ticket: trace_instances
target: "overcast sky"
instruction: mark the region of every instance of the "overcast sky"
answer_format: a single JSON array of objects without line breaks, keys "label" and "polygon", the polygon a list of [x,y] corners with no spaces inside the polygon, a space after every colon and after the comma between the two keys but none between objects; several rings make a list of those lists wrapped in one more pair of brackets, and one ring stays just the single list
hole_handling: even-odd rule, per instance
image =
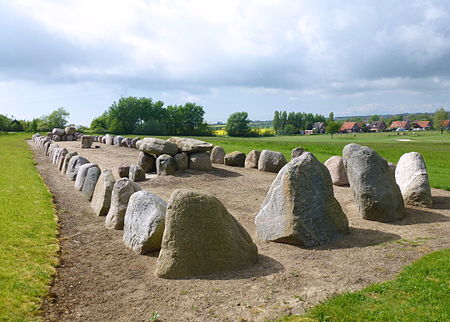
[{"label": "overcast sky", "polygon": [[204,106],[208,122],[225,121],[231,112],[247,111],[252,120],[271,120],[274,109],[327,114],[332,111],[339,116],[426,111],[433,112],[438,106],[450,107],[450,1],[361,0],[349,1],[236,0],[216,1],[175,0],[169,1],[137,0],[120,1],[76,0],[0,0],[0,113],[26,119],[41,116],[63,105],[71,114],[70,121],[76,124],[89,125],[92,118],[99,115],[115,100],[123,96],[144,96],[163,101],[168,105],[195,102]]}]

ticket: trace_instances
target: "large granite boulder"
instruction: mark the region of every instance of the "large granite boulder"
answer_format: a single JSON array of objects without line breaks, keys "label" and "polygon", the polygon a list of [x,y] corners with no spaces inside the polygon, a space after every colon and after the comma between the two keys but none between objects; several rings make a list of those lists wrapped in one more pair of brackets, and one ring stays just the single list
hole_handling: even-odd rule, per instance
[{"label": "large granite boulder", "polygon": [[76,190],[81,191],[86,177],[88,171],[90,167],[97,166],[96,164],[90,163],[86,163],[80,166],[75,180],[75,184],[74,185]]},{"label": "large granite boulder", "polygon": [[245,153],[237,151],[233,151],[233,152],[226,154],[224,158],[224,164],[230,166],[244,167],[246,157]]},{"label": "large granite boulder", "polygon": [[131,142],[131,146],[129,147],[134,148],[136,149],[137,148],[136,144],[140,139],[140,137],[136,137],[132,139]]},{"label": "large granite boulder", "polygon": [[348,221],[338,201],[334,198],[332,182],[328,169],[310,153],[306,152],[290,162],[279,172],[262,204],[261,209],[255,219],[257,234],[262,240],[309,246],[326,244],[342,236],[348,229]]},{"label": "large granite boulder", "polygon": [[131,165],[129,168],[129,179],[135,182],[145,181],[145,173],[142,168],[138,165]]},{"label": "large granite boulder", "polygon": [[299,156],[304,152],[305,152],[303,148],[301,147],[297,147],[291,150],[291,160]]},{"label": "large granite boulder", "polygon": [[224,164],[224,159],[226,154],[222,146],[216,146],[212,149],[210,159],[211,157],[211,162],[214,164]]},{"label": "large granite boulder", "polygon": [[94,138],[92,136],[88,135],[83,135],[81,138],[81,148],[91,148],[92,145],[94,141]]},{"label": "large granite boulder", "polygon": [[132,181],[127,178],[120,178],[114,185],[111,197],[111,205],[107,215],[105,219],[105,226],[109,229],[122,230],[124,223],[124,219],[130,197],[134,193],[141,190],[140,186],[136,183]]},{"label": "large granite boulder", "polygon": [[65,132],[66,135],[74,135],[76,132],[76,128],[73,126],[69,126],[67,127],[66,127],[64,132]]},{"label": "large granite boulder", "polygon": [[111,203],[111,197],[113,189],[115,182],[116,182],[111,170],[108,169],[103,171],[97,181],[93,194],[92,198],[91,207],[96,215],[101,216],[106,216],[109,210]]},{"label": "large granite boulder", "polygon": [[258,170],[260,171],[271,172],[277,173],[283,166],[287,164],[287,160],[281,152],[272,151],[268,150],[263,150],[261,153],[258,163]]},{"label": "large granite boulder", "polygon": [[350,186],[353,192],[358,211],[362,218],[375,221],[388,222],[397,220],[401,218],[405,215],[405,210],[402,196],[400,190],[388,165],[387,161],[380,156],[371,148],[352,143],[345,146],[342,155]]},{"label": "large granite boulder", "polygon": [[123,136],[115,136],[113,140],[113,145],[116,146],[120,146],[121,143],[124,138]]},{"label": "large granite boulder", "polygon": [[58,136],[66,135],[65,134],[65,130],[60,128],[55,128],[52,130],[52,134]]},{"label": "large granite boulder", "polygon": [[246,157],[244,166],[246,167],[244,168],[258,168],[258,164],[261,153],[261,151],[256,150],[252,150]]},{"label": "large granite boulder", "polygon": [[346,171],[342,157],[338,156],[334,156],[326,160],[324,164],[328,169],[330,173],[332,179],[332,183],[335,185],[340,186],[344,186],[349,184]]},{"label": "large granite boulder", "polygon": [[156,159],[154,156],[141,151],[140,151],[138,156],[138,160],[137,164],[145,171],[143,172],[152,172],[156,171]]},{"label": "large granite boulder", "polygon": [[59,156],[57,162],[57,169],[60,171],[62,171],[65,161],[65,159],[68,153],[69,153],[67,149],[64,148],[60,151]]},{"label": "large granite boulder", "polygon": [[110,135],[111,134],[107,134],[104,136],[104,140],[105,144],[110,145],[114,145],[114,136]]},{"label": "large granite boulder", "polygon": [[174,143],[164,140],[153,138],[145,138],[140,142],[139,146],[139,150],[144,152],[158,156],[160,155],[167,154],[173,156],[178,152],[178,145]]},{"label": "large granite boulder", "polygon": [[178,171],[182,171],[186,170],[189,166],[189,157],[187,153],[183,152],[184,153],[177,153],[174,157],[175,165],[175,169]]},{"label": "large granite boulder", "polygon": [[66,156],[64,160],[64,163],[61,169],[61,173],[62,171],[65,175],[66,174],[69,163],[71,159],[72,158],[78,155],[79,154],[75,151],[73,152],[69,152]]},{"label": "large granite boulder", "polygon": [[210,156],[208,153],[204,152],[200,153],[191,154],[189,157],[189,168],[193,170],[202,171],[209,171],[213,169],[211,161]]},{"label": "large granite boulder", "polygon": [[129,201],[124,220],[124,229],[123,240],[124,244],[138,254],[145,254],[149,252],[155,251],[160,249],[165,225],[165,218],[167,203],[159,197],[147,191],[138,191],[132,195]]},{"label": "large granite boulder", "polygon": [[85,177],[83,185],[81,190],[88,200],[91,201],[97,182],[101,174],[101,171],[97,164],[92,165],[94,166],[89,167]]},{"label": "large granite boulder", "polygon": [[191,138],[170,137],[169,142],[175,143],[178,147],[181,152],[185,152],[189,154],[204,152],[211,151],[213,148],[213,144],[209,143],[199,140]]},{"label": "large granite boulder", "polygon": [[160,175],[174,175],[176,171],[174,158],[168,154],[164,154],[159,156],[156,160],[156,164],[157,174]]},{"label": "large granite boulder", "polygon": [[66,175],[70,180],[75,181],[80,167],[84,164],[89,163],[89,161],[85,158],[81,156],[73,156],[70,160],[68,164]]},{"label": "large granite boulder", "polygon": [[168,203],[163,239],[160,252],[156,266],[156,275],[165,278],[190,278],[202,275],[239,270],[253,265],[257,259],[257,248],[250,236],[245,230],[216,197],[211,195],[198,193],[187,190],[175,190],[172,194]]},{"label": "large granite boulder", "polygon": [[402,155],[395,170],[395,179],[401,191],[405,204],[409,206],[424,207],[431,207],[433,203],[432,199],[430,186],[425,162],[421,154],[416,152],[411,152]]}]

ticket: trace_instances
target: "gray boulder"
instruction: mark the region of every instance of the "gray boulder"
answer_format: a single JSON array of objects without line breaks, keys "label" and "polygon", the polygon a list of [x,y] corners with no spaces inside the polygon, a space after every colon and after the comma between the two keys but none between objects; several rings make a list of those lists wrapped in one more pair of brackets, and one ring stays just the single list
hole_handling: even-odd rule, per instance
[{"label": "gray boulder", "polygon": [[142,168],[138,165],[131,165],[129,169],[129,179],[135,182],[145,181],[145,173]]},{"label": "gray boulder", "polygon": [[245,230],[216,197],[208,194],[202,194],[186,190],[175,190],[172,194],[168,203],[165,225],[161,249],[156,265],[156,276],[166,278],[189,278],[202,275],[234,271],[249,267],[257,261],[257,248],[250,236]]},{"label": "gray boulder", "polygon": [[92,145],[94,141],[93,137],[88,135],[83,135],[81,138],[81,148],[91,148]]},{"label": "gray boulder", "polygon": [[138,254],[145,254],[149,252],[155,251],[160,249],[165,225],[165,217],[167,204],[164,200],[149,192],[145,191],[139,191],[131,195],[127,208],[124,220],[124,229],[123,240],[124,244]]},{"label": "gray boulder", "polygon": [[386,161],[373,150],[371,148],[352,143],[345,146],[342,155],[348,178],[354,196],[358,211],[362,218],[375,221],[388,222],[402,218],[405,214],[405,210],[401,193],[399,188]]},{"label": "gray boulder", "polygon": [[224,164],[230,166],[244,167],[246,157],[245,153],[237,151],[233,151],[233,152],[226,154],[224,158]]},{"label": "gray boulder", "polygon": [[120,146],[121,143],[124,138],[123,136],[115,136],[113,140],[113,145],[116,146]]},{"label": "gray boulder", "polygon": [[214,164],[224,164],[224,159],[226,154],[222,146],[216,146],[212,149],[210,159],[211,157],[211,162]]},{"label": "gray boulder", "polygon": [[97,181],[93,194],[92,198],[91,207],[96,215],[101,216],[106,216],[109,210],[111,203],[111,196],[115,182],[116,182],[111,170],[104,170],[101,174]]},{"label": "gray boulder", "polygon": [[272,151],[268,150],[263,150],[261,153],[258,163],[258,170],[260,171],[271,172],[277,173],[283,166],[287,164],[287,160],[281,152]]},{"label": "gray boulder", "polygon": [[191,138],[190,138],[171,137],[168,141],[176,144],[181,152],[185,152],[189,154],[191,154],[210,151],[213,149],[213,144],[209,143],[199,140]]},{"label": "gray boulder", "polygon": [[97,182],[101,174],[101,171],[97,164],[92,165],[94,166],[89,167],[81,190],[84,195],[86,196],[89,201],[91,201]]},{"label": "gray boulder", "polygon": [[409,206],[424,207],[431,207],[433,203],[426,165],[424,160],[421,154],[416,152],[412,152],[401,155],[395,171],[395,179],[401,191],[405,204]]},{"label": "gray boulder", "polygon": [[65,134],[65,130],[63,129],[58,128],[54,128],[52,131],[52,134],[57,136],[61,136]]},{"label": "gray boulder", "polygon": [[301,155],[304,151],[305,150],[301,147],[297,147],[291,150],[291,159],[293,159]]},{"label": "gray boulder", "polygon": [[66,135],[74,135],[76,132],[76,128],[72,126],[67,126],[69,127],[66,127],[64,132],[65,132]]},{"label": "gray boulder", "polygon": [[120,178],[128,178],[129,176],[130,165],[127,163],[123,163],[119,165],[118,169],[118,173]]},{"label": "gray boulder", "polygon": [[175,169],[178,171],[182,171],[186,170],[189,166],[189,158],[187,153],[177,153],[174,157],[175,165]]},{"label": "gray boulder", "polygon": [[344,186],[349,184],[346,171],[342,157],[338,156],[334,156],[326,160],[324,164],[328,169],[330,173],[332,179],[332,183],[335,185],[340,186]]},{"label": "gray boulder", "polygon": [[76,190],[81,191],[83,187],[84,182],[88,171],[90,167],[96,166],[98,165],[91,163],[88,163],[81,165],[78,171],[78,173],[75,180],[75,184],[74,185]]},{"label": "gray boulder", "polygon": [[60,151],[59,156],[57,162],[57,167],[58,171],[62,171],[64,165],[65,159],[68,153],[69,153],[67,149],[64,148]]},{"label": "gray boulder", "polygon": [[72,135],[67,135],[66,137],[67,141],[74,141],[75,139],[76,138]]},{"label": "gray boulder", "polygon": [[85,158],[81,156],[73,156],[70,160],[68,164],[66,175],[70,180],[75,181],[80,167],[84,164],[89,163],[89,161]]},{"label": "gray boulder", "polygon": [[193,170],[202,171],[209,171],[213,169],[211,161],[210,156],[208,153],[204,152],[200,153],[191,154],[189,157],[189,168]]},{"label": "gray boulder", "polygon": [[105,226],[109,229],[122,230],[124,223],[124,219],[128,203],[131,196],[134,193],[141,190],[140,186],[127,178],[120,178],[114,185],[111,197],[111,205],[107,215],[105,219]]},{"label": "gray boulder", "polygon": [[256,150],[252,150],[246,157],[244,166],[246,167],[244,168],[258,168],[258,164],[261,153],[261,151]]},{"label": "gray boulder", "polygon": [[104,137],[105,144],[110,145],[114,145],[114,136],[110,135],[111,134],[106,134]]},{"label": "gray boulder", "polygon": [[153,138],[145,138],[140,142],[139,146],[139,150],[144,152],[158,156],[160,155],[167,154],[173,156],[178,152],[178,145],[174,143],[164,140]]},{"label": "gray boulder", "polygon": [[144,171],[145,172],[152,172],[156,171],[156,161],[155,157],[144,152],[140,151],[138,157],[138,164]]},{"label": "gray boulder", "polygon": [[140,139],[140,137],[136,137],[132,139],[131,142],[131,148],[137,148],[136,145],[136,144]]},{"label": "gray boulder", "polygon": [[157,174],[160,175],[174,175],[176,170],[175,167],[175,162],[173,157],[167,154],[164,154],[159,156],[156,160],[156,164]]},{"label": "gray boulder", "polygon": [[394,163],[388,162],[388,165],[394,175],[395,175],[396,169],[396,165]]},{"label": "gray boulder", "polygon": [[309,246],[326,244],[342,236],[348,229],[348,221],[338,201],[334,198],[332,182],[328,169],[310,153],[306,152],[290,162],[279,172],[262,204],[261,209],[255,219],[257,234],[262,240]]},{"label": "gray boulder", "polygon": [[74,157],[78,155],[78,153],[76,152],[71,152],[67,154],[64,160],[64,163],[61,169],[61,172],[63,172],[63,174],[66,174],[69,163],[72,157]]}]

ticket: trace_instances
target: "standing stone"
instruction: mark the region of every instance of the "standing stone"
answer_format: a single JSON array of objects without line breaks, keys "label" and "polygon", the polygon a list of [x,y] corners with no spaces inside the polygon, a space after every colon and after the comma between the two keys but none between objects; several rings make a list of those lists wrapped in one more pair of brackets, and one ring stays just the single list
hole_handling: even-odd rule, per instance
[{"label": "standing stone", "polygon": [[135,182],[145,181],[145,173],[142,168],[138,165],[131,165],[129,169],[129,179]]},{"label": "standing stone", "polygon": [[210,156],[208,153],[204,152],[200,153],[196,153],[189,156],[189,165],[190,169],[200,171],[209,171],[213,169],[211,161]]},{"label": "standing stone", "polygon": [[106,134],[104,138],[105,142],[105,144],[110,145],[114,145],[114,136],[109,135],[111,134]]},{"label": "standing stone", "polygon": [[63,150],[61,150],[59,157],[57,161],[57,167],[58,171],[62,171],[64,165],[65,159],[68,153],[69,153],[67,149],[63,148]]},{"label": "standing stone", "polygon": [[291,159],[293,159],[301,155],[304,151],[305,150],[301,147],[297,147],[293,149],[292,148],[291,155]]},{"label": "standing stone", "polygon": [[126,246],[138,254],[145,254],[160,249],[165,225],[165,217],[167,204],[164,200],[149,192],[145,191],[138,191],[131,196],[127,208],[124,221],[124,228],[123,241]]},{"label": "standing stone", "polygon": [[228,211],[216,197],[208,194],[202,194],[186,190],[175,190],[172,194],[168,203],[165,225],[161,249],[157,262],[155,272],[158,277],[169,278],[189,278],[209,274],[220,273],[238,270],[249,267],[257,261],[257,248],[248,233]]},{"label": "standing stone", "polygon": [[256,150],[252,150],[246,157],[245,162],[245,168],[258,168],[258,164],[261,152],[261,151]]},{"label": "standing stone", "polygon": [[63,174],[66,174],[68,166],[69,163],[71,158],[78,155],[78,153],[76,152],[71,152],[66,155],[63,166],[62,165],[61,172],[62,170]]},{"label": "standing stone", "polygon": [[140,142],[139,146],[139,150],[144,152],[158,156],[160,155],[167,154],[173,156],[178,152],[178,145],[174,143],[164,140],[153,138],[145,138]]},{"label": "standing stone", "polygon": [[175,169],[175,162],[173,157],[167,154],[164,154],[159,156],[156,160],[156,164],[157,172],[158,175],[174,175],[176,170]]},{"label": "standing stone", "polygon": [[129,176],[130,165],[127,163],[122,163],[118,168],[118,173],[120,178],[128,178]]},{"label": "standing stone", "polygon": [[115,179],[113,175],[111,170],[108,169],[103,171],[98,179],[97,183],[94,190],[92,198],[91,207],[96,215],[101,216],[106,216],[109,210],[111,203],[111,196],[115,182]]},{"label": "standing stone", "polygon": [[128,143],[129,141],[131,146],[131,138],[123,138],[119,145],[122,147],[129,147],[129,143]]},{"label": "standing stone", "polygon": [[308,246],[313,246],[326,244],[342,236],[348,229],[348,221],[338,201],[334,198],[332,182],[328,169],[315,158],[313,154],[306,152],[290,162],[279,172],[262,204],[261,209],[255,220],[257,235],[263,240]]},{"label": "standing stone", "polygon": [[76,132],[76,128],[72,126],[67,126],[69,127],[66,127],[64,132],[65,132],[66,135],[74,135]]},{"label": "standing stone", "polygon": [[72,135],[67,135],[66,137],[67,141],[74,141],[74,136]]},{"label": "standing stone", "polygon": [[401,155],[395,171],[395,179],[401,191],[405,204],[409,206],[426,207],[431,207],[433,203],[426,165],[424,160],[421,154],[416,152],[412,152]]},{"label": "standing stone", "polygon": [[225,155],[224,160],[224,164],[229,166],[233,166],[244,167],[246,157],[245,153],[237,151],[235,151]]},{"label": "standing stone", "polygon": [[224,159],[226,154],[222,146],[215,146],[211,152],[211,156],[210,157],[213,164],[224,164]]},{"label": "standing stone", "polygon": [[124,219],[128,203],[131,196],[134,193],[141,190],[140,186],[127,178],[120,178],[115,184],[112,192],[111,199],[111,205],[105,220],[105,226],[109,229],[122,230],[124,223]]},{"label": "standing stone", "polygon": [[88,171],[90,167],[96,166],[98,166],[92,163],[88,163],[81,165],[79,168],[78,173],[75,180],[75,184],[74,185],[76,190],[81,191],[86,177]]},{"label": "standing stone", "polygon": [[91,148],[92,145],[94,140],[93,141],[93,137],[88,135],[83,135],[81,138],[81,148]]},{"label": "standing stone", "polygon": [[61,136],[65,134],[65,130],[63,129],[58,128],[54,128],[52,131],[52,134],[57,136]]},{"label": "standing stone", "polygon": [[287,160],[281,152],[272,151],[268,150],[263,150],[261,153],[258,163],[258,170],[260,171],[271,172],[277,173],[283,166],[287,164]]},{"label": "standing stone", "polygon": [[156,171],[156,161],[155,157],[144,152],[140,151],[139,153],[138,160],[138,164],[144,171],[145,172],[152,172]]},{"label": "standing stone", "polygon": [[70,160],[67,168],[66,175],[70,180],[75,181],[80,167],[84,164],[89,163],[89,161],[88,160],[81,156],[73,156]]},{"label": "standing stone", "polygon": [[178,171],[182,171],[186,170],[189,166],[189,158],[187,153],[179,153],[174,156],[175,166],[176,170]]},{"label": "standing stone", "polygon": [[89,201],[91,201],[98,179],[101,174],[101,171],[97,164],[92,165],[94,166],[89,167],[81,190],[84,195],[86,196]]},{"label": "standing stone", "polygon": [[131,142],[131,148],[135,148],[136,150],[137,146],[136,148],[136,144],[140,139],[140,137],[136,137],[132,139]]},{"label": "standing stone", "polygon": [[326,160],[324,164],[328,169],[330,173],[332,179],[332,183],[335,185],[340,186],[344,186],[349,184],[346,171],[342,157],[338,156],[334,156]]},{"label": "standing stone", "polygon": [[343,150],[343,159],[351,189],[352,189],[359,214],[365,219],[384,222],[390,222],[402,218],[405,214],[405,210],[401,193],[393,175],[386,161],[373,150],[371,148],[352,143],[345,146]]},{"label": "standing stone", "polygon": [[210,143],[205,142],[197,139],[189,138],[171,137],[168,141],[176,144],[178,147],[180,151],[188,153],[189,155],[191,154],[210,151],[213,149],[213,145]]},{"label": "standing stone", "polygon": [[113,140],[113,145],[116,146],[120,146],[121,143],[124,138],[123,136],[115,136]]}]

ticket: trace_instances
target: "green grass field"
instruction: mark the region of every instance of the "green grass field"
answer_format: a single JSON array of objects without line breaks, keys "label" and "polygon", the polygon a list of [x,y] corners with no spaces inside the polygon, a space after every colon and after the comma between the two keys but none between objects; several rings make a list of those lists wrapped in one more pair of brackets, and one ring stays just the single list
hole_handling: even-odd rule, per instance
[{"label": "green grass field", "polygon": [[295,316],[283,318],[278,322],[313,321],[448,321],[450,316],[450,248],[427,255],[404,269],[395,280],[372,285],[358,292],[339,295],[311,309],[306,316],[302,317]]},{"label": "green grass field", "polygon": [[31,152],[23,139],[30,138],[30,134],[0,134],[0,249],[0,320],[11,321],[22,321],[39,320],[39,310],[43,296],[47,293],[55,268],[57,261],[56,255],[58,247],[56,236],[57,230],[57,224],[51,195],[44,184],[35,167]]}]

